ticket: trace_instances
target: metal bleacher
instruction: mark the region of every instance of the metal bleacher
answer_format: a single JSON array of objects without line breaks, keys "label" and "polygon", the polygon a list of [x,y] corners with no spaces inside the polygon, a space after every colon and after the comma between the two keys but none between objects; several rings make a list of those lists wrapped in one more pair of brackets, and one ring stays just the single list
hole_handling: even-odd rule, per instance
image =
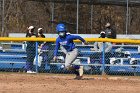
[{"label": "metal bleacher", "polygon": [[[104,54],[106,55],[105,59],[105,63],[107,61],[108,63],[104,65],[106,66],[110,66],[110,72],[118,71],[121,72],[134,72],[134,69],[136,72],[140,72],[140,52],[139,50],[140,46],[138,45],[113,45],[113,47],[112,52],[108,55],[109,54]],[[11,69],[14,71],[14,69],[19,69],[17,70],[24,69],[26,62],[26,57],[25,43],[16,43],[10,42],[8,43],[1,43],[0,56],[0,70]],[[90,67],[99,67],[98,70],[99,71],[101,71],[102,62],[102,53],[97,51],[91,51],[90,48],[93,48],[93,45],[78,45],[76,46],[80,51],[80,55],[79,53],[78,59],[80,59],[80,64],[84,65],[86,70]],[[130,58],[125,56],[124,54],[126,54],[123,52],[119,53],[115,51],[117,48],[121,48],[125,49],[122,51],[129,51],[131,55],[131,58],[135,58],[137,60],[137,64],[130,64]],[[65,63],[53,63],[53,65],[57,65],[58,69],[59,68]],[[113,58],[115,58],[114,64],[110,63],[110,60]],[[47,63],[46,65],[46,69],[49,70],[50,68]],[[47,52],[49,50],[43,50],[43,52]],[[95,68],[94,70],[96,70]]]},{"label": "metal bleacher", "polygon": [[0,70],[12,71],[11,70],[13,71],[13,69],[19,69],[24,68],[26,61],[26,52],[24,48],[23,50],[23,45],[25,44],[19,43],[14,43],[10,42],[6,43],[5,42],[1,42],[0,57]]}]

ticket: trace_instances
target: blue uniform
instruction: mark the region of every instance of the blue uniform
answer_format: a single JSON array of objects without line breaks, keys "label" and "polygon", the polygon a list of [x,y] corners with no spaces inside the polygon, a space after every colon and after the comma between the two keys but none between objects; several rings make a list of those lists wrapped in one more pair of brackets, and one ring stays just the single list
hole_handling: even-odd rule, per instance
[{"label": "blue uniform", "polygon": [[68,52],[73,51],[74,48],[75,50],[75,45],[73,41],[74,40],[78,39],[82,41],[82,42],[86,42],[85,41],[82,37],[75,35],[67,35],[65,36],[67,37],[63,38],[58,37],[56,40],[56,45],[54,53],[54,56],[57,56],[58,52],[58,50],[60,47],[61,44],[67,51]]},{"label": "blue uniform", "polygon": [[65,24],[61,23],[59,23],[56,28],[56,30],[59,36],[56,40],[56,45],[54,53],[54,58],[55,62],[57,58],[56,56],[58,55],[58,50],[60,47],[61,44],[61,50],[63,47],[63,52],[66,54],[65,59],[65,67],[67,70],[71,70],[74,71],[75,75],[76,73],[76,78],[74,79],[81,79],[83,74],[83,68],[82,66],[78,66],[78,68],[77,68],[74,66],[73,66],[72,62],[73,64],[75,60],[76,63],[76,59],[79,53],[77,48],[75,48],[75,44],[74,44],[73,40],[79,39],[80,40],[86,44],[85,40],[81,37],[76,35],[69,35],[67,34],[67,30]]}]

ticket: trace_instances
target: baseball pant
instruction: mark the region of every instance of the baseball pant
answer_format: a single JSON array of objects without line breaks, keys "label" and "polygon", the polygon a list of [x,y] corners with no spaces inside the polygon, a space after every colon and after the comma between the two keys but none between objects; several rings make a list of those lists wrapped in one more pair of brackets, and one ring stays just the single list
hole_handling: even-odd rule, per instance
[{"label": "baseball pant", "polygon": [[78,49],[74,48],[76,49],[72,49],[74,50],[66,53],[65,63],[65,67],[68,68],[70,67],[73,62],[74,62],[78,55],[79,54]]}]

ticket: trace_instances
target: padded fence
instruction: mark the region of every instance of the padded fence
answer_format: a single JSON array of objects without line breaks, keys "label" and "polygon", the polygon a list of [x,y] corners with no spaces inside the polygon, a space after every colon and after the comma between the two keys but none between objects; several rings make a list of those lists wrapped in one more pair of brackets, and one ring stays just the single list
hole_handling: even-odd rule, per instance
[{"label": "padded fence", "polygon": [[[85,40],[89,42],[89,44],[88,45],[84,45],[80,42],[79,41],[75,41],[76,45],[76,47],[79,51],[79,54],[73,65],[83,65],[84,67],[84,74],[98,74],[103,75],[101,74],[116,75],[139,75],[140,73],[140,40],[119,39],[109,39],[93,38],[89,38]],[[2,72],[6,71],[7,72],[26,72],[28,68],[30,68],[36,72],[39,73],[63,73],[68,74],[73,73],[65,69],[64,63],[65,59],[65,54],[60,48],[57,61],[53,62],[53,56],[55,45],[55,38],[43,38],[45,39],[37,38],[0,38],[1,43],[0,44],[0,71]],[[44,42],[43,47],[39,48],[40,43]]]}]

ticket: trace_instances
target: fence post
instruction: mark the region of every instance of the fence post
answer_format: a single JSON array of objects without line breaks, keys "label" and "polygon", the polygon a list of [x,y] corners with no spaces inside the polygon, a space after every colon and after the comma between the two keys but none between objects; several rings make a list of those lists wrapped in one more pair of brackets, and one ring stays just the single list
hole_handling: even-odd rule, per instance
[{"label": "fence post", "polygon": [[103,42],[103,46],[102,49],[103,47],[102,52],[102,75],[106,74],[105,73],[105,42]]},{"label": "fence post", "polygon": [[38,73],[38,42],[36,40],[36,57],[35,55],[36,59],[36,66],[35,64],[36,68],[36,73]]}]

